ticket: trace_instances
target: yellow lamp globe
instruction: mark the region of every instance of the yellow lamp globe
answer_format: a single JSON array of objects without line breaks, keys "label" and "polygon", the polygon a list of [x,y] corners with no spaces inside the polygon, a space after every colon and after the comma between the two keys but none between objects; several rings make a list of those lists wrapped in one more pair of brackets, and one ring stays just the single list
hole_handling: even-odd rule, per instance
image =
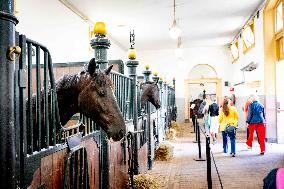
[{"label": "yellow lamp globe", "polygon": [[106,33],[106,27],[104,22],[96,22],[95,26],[94,27],[94,34],[96,35],[100,34],[101,35],[106,35],[107,31]]},{"label": "yellow lamp globe", "polygon": [[131,47],[128,51],[128,58],[131,59],[136,59],[136,50],[132,48]]},{"label": "yellow lamp globe", "polygon": [[157,71],[156,71],[152,74],[156,77],[158,76],[158,75]]},{"label": "yellow lamp globe", "polygon": [[147,70],[149,70],[150,66],[149,65],[145,65],[144,69],[145,68]]}]

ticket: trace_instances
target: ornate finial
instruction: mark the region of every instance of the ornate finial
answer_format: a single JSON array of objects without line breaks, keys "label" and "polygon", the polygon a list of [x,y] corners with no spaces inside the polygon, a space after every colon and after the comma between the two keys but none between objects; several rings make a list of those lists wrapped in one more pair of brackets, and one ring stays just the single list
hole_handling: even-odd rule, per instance
[{"label": "ornate finial", "polygon": [[128,58],[132,60],[135,60],[137,56],[136,55],[136,50],[134,48],[135,41],[135,37],[134,30],[130,31],[130,48],[128,52]]},{"label": "ornate finial", "polygon": [[130,46],[132,47],[129,47],[134,49],[135,41],[135,37],[134,30],[130,31]]},{"label": "ornate finial", "polygon": [[152,74],[156,77],[158,76],[158,75],[157,71],[156,71]]},{"label": "ornate finial", "polygon": [[96,35],[106,35],[107,34],[106,29],[105,23],[103,22],[96,22],[96,24],[95,24],[93,33]]},{"label": "ornate finial", "polygon": [[144,66],[145,70],[149,70],[150,66],[148,65],[146,65]]}]

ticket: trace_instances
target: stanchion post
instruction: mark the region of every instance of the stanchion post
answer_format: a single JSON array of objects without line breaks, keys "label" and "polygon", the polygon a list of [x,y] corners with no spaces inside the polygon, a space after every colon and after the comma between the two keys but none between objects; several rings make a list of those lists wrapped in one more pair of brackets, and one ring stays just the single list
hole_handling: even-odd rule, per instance
[{"label": "stanchion post", "polygon": [[197,115],[195,115],[195,138],[196,142],[198,138],[197,135],[198,135],[197,132]]},{"label": "stanchion post", "polygon": [[206,160],[202,158],[201,155],[201,148],[200,133],[200,129],[199,124],[200,123],[196,122],[196,127],[197,127],[196,131],[197,135],[198,148],[199,152],[198,151],[199,155],[198,153],[198,158],[193,159],[196,161],[204,161]]},{"label": "stanchion post", "polygon": [[[134,131],[137,131],[138,129],[138,114],[137,109],[138,111],[137,92],[137,86],[136,88],[137,82],[137,67],[139,64],[139,63],[136,59],[136,52],[133,46],[134,44],[135,34],[134,36],[134,31],[131,31],[130,34],[130,38],[131,46],[129,50],[128,55],[129,60],[127,61],[126,65],[128,68],[128,73],[130,78],[132,78],[131,89],[131,97],[132,107],[131,111],[133,111],[133,119]],[[138,143],[137,134],[136,134],[133,139],[133,143],[134,145],[133,149],[134,153],[133,159],[134,163],[134,173],[136,176],[139,172],[138,155]]]},{"label": "stanchion post", "polygon": [[[94,53],[95,61],[101,71],[107,69],[108,65],[107,51],[111,45],[110,41],[106,36],[107,33],[105,23],[101,22],[97,22],[94,27],[94,31],[95,37],[91,40],[90,44],[93,49],[94,49]],[[106,132],[101,129],[100,128],[101,136],[101,147],[100,151],[101,165],[101,178],[100,176],[101,183],[101,187],[104,188],[108,188],[109,186],[109,147],[108,138]]]},{"label": "stanchion post", "polygon": [[198,142],[197,139],[198,141],[197,134],[198,136],[197,129],[197,118],[195,114],[193,114],[192,117],[193,124],[194,130],[195,131],[191,133],[195,133],[195,141],[193,141],[193,143],[197,143]]},{"label": "stanchion post", "polygon": [[212,183],[211,168],[211,162],[210,147],[210,137],[208,136],[206,136],[206,152],[207,168],[207,175],[208,189],[212,189]]},{"label": "stanchion post", "polygon": [[[152,168],[152,139],[153,131],[151,125],[151,117],[150,104],[148,101],[146,104],[147,121],[147,125],[146,130],[148,141],[148,170],[151,170]],[[144,81],[145,83],[150,81],[150,76],[152,73],[149,69],[149,65],[146,65],[145,68],[146,69],[142,72],[144,76]]]}]

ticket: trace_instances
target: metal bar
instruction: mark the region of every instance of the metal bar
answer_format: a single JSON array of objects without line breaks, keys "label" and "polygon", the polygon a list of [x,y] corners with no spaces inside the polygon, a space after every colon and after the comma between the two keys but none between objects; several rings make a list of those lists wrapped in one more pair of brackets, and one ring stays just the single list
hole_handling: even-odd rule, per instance
[{"label": "metal bar", "polygon": [[210,147],[210,138],[208,135],[206,138],[206,152],[207,168],[207,177],[208,189],[212,189],[212,183],[211,168],[211,162]]},{"label": "metal bar", "polygon": [[40,151],[42,147],[42,131],[41,114],[41,88],[40,65],[40,47],[38,46],[36,46],[36,84],[36,106],[37,104],[36,108],[37,120],[38,134],[37,143],[38,141],[37,150]]},{"label": "metal bar", "polygon": [[28,129],[28,136],[27,136],[29,140],[28,144],[30,144],[30,149],[28,152],[29,154],[33,153],[34,149],[33,150],[34,144],[34,140],[33,119],[33,110],[32,93],[33,95],[32,86],[32,45],[31,43],[27,43],[28,47],[28,83],[28,123],[27,121]]},{"label": "metal bar", "polygon": [[49,93],[48,84],[48,53],[46,52],[44,52],[44,115],[45,127],[44,127],[46,130],[46,147],[48,148],[50,144],[49,137],[50,137],[49,122],[49,110],[48,91]]},{"label": "metal bar", "polygon": [[89,184],[88,173],[87,155],[86,150],[83,149],[83,153],[84,165],[84,179],[85,183],[84,181],[85,187],[87,189],[88,189]]},{"label": "metal bar", "polygon": [[83,182],[84,182],[83,176],[84,174],[83,173],[84,169],[83,162],[84,164],[83,158],[83,154],[81,151],[80,154],[79,158],[81,158],[79,160],[80,164],[79,162],[80,166],[80,168],[79,175],[80,173],[79,180],[79,189],[83,189],[83,184],[84,186]]},{"label": "metal bar", "polygon": [[74,154],[74,169],[75,167],[74,171],[73,176],[74,174],[74,182],[73,187],[78,188],[78,181],[77,183],[78,177],[78,154],[80,151],[81,150],[77,150]]},{"label": "metal bar", "polygon": [[75,156],[76,152],[75,151],[72,155],[71,161],[70,166],[71,164],[70,169],[72,171],[71,174],[72,175],[71,178],[70,185],[72,182],[72,189],[75,185],[75,179],[76,181],[75,174]]},{"label": "metal bar", "polygon": [[[18,59],[15,60],[15,65],[14,92],[14,105],[15,125],[15,149],[16,154],[15,175],[17,181],[17,187],[20,187],[21,173],[21,165],[21,160],[23,156],[21,155],[22,149],[22,134],[21,129],[22,131],[21,117],[20,119],[22,113],[21,108],[21,100],[22,98],[20,96],[20,67],[20,61],[23,57],[21,55],[20,60]],[[16,32],[15,39],[15,45],[18,46],[22,49],[21,43],[19,41],[19,34],[20,33]]]},{"label": "metal bar", "polygon": [[[21,122],[20,131],[20,142],[21,140],[20,148],[21,152],[20,153],[20,176],[21,174],[20,181],[20,188],[24,188],[24,178],[25,176],[24,171],[27,154],[27,127],[26,122],[27,124],[26,117],[26,72],[25,74],[26,66],[26,53],[22,53],[19,63],[19,70],[21,74],[22,72],[22,76],[20,76],[21,81],[18,82],[22,84],[20,88],[20,98],[19,96],[20,104],[20,124]],[[26,52],[26,38],[23,34],[20,37],[20,44],[22,52]]]},{"label": "metal bar", "polygon": [[[56,139],[56,131],[55,116],[55,96],[54,94],[55,92],[52,88],[51,91],[51,106],[52,110],[51,112],[52,112],[51,116],[52,126],[52,134],[53,142],[52,140],[53,146],[55,146],[57,142]],[[59,135],[61,138],[61,133]]]}]

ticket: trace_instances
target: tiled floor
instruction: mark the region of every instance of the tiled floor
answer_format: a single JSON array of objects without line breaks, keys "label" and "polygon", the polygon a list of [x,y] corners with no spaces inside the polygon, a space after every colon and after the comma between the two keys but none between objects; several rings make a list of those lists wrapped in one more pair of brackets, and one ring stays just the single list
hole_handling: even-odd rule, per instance
[{"label": "tiled floor", "polygon": [[[249,151],[246,147],[245,143],[245,135],[244,131],[238,131],[237,136],[237,152],[236,157],[231,157],[230,154],[224,154],[222,151],[222,144],[221,135],[219,134],[218,144],[212,145],[211,143],[211,149],[215,158],[216,164],[220,174],[224,189],[260,189],[263,185],[263,179],[271,169],[278,167],[284,167],[284,145],[266,143],[266,152],[264,156],[259,155],[260,151],[257,141],[253,145],[253,149]],[[184,124],[182,127],[182,132],[178,134],[179,137],[173,142],[170,143],[174,146],[174,159],[167,162],[155,161],[153,168],[150,172],[151,174],[155,175],[162,184],[163,189],[207,189],[207,182],[206,161],[195,161],[194,158],[198,156],[198,149],[197,144],[193,142],[195,138],[195,134],[192,134],[193,129],[191,124]],[[213,188],[219,189],[221,187],[214,164],[212,159],[211,165],[212,169],[212,176]],[[205,138],[201,133],[201,139],[202,157],[206,159],[205,152]]]}]

